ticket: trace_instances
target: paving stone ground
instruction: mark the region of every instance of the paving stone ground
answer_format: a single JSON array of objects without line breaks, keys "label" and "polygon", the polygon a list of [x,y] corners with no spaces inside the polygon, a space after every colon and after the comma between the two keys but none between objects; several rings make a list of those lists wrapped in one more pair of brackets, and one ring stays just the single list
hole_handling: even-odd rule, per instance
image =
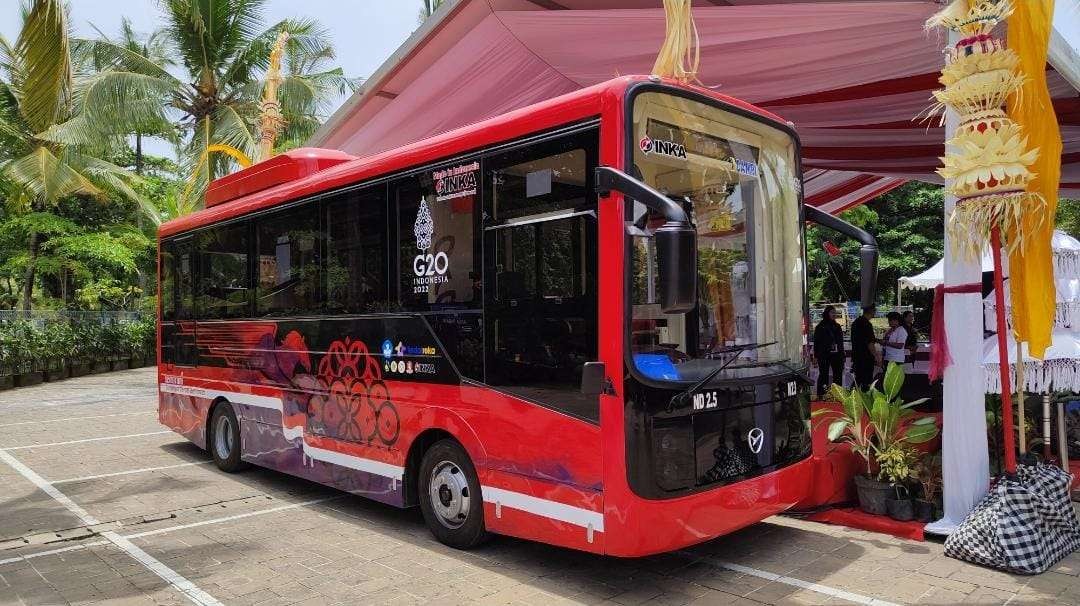
[{"label": "paving stone ground", "polygon": [[[1080,604],[1080,554],[1073,554],[1052,571],[1033,577],[1004,574],[945,558],[940,543],[910,541],[778,516],[739,532],[681,552],[640,559],[605,558],[501,536],[471,553],[448,549],[431,539],[417,510],[399,510],[260,468],[233,475],[218,472],[202,451],[157,424],[153,368],[91,376],[0,393],[0,604],[215,604],[241,605],[420,604],[731,604]],[[81,516],[55,498],[58,493],[86,514]],[[35,485],[11,461],[41,478]],[[87,529],[86,516],[99,523]]]}]

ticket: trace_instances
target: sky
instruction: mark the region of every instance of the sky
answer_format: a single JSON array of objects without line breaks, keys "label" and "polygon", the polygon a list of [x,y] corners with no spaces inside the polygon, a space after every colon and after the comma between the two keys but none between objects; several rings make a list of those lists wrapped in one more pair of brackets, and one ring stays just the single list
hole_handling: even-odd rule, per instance
[{"label": "sky", "polygon": [[[337,53],[337,63],[349,77],[366,77],[373,73],[419,25],[420,0],[266,0],[264,20],[267,26],[289,17],[304,16],[316,19],[329,30]],[[72,26],[77,36],[95,37],[96,33],[90,24],[110,35],[118,33],[122,16],[129,17],[136,32],[145,33],[162,26],[157,0],[69,0]],[[20,30],[20,2],[13,0],[0,0],[0,33],[13,43]],[[172,155],[165,144],[147,146],[149,153]]]}]

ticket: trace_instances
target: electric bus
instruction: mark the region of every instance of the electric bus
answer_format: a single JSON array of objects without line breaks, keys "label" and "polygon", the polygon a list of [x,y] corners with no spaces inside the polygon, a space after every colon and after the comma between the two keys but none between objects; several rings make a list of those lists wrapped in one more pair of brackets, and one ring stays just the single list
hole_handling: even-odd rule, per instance
[{"label": "electric bus", "polygon": [[[361,157],[316,148],[295,149],[212,182],[202,211],[163,224],[159,230],[159,421],[207,450],[219,468],[229,473],[254,464],[400,507],[418,506],[434,537],[456,548],[472,548],[493,532],[619,557],[668,551],[721,536],[790,508],[810,493],[811,461],[804,224],[814,218],[845,230],[850,226],[803,206],[799,142],[791,124],[748,104],[707,90],[653,77],[623,77],[394,149]],[[865,245],[864,271],[874,264],[872,245]]]}]

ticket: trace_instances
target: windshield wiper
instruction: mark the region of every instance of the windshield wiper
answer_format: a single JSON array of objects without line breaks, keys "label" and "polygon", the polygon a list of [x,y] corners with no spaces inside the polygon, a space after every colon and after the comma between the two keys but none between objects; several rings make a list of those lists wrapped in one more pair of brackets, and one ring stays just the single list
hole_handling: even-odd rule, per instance
[{"label": "windshield wiper", "polygon": [[742,353],[761,348],[778,343],[775,341],[763,343],[752,343],[727,347],[717,350],[710,350],[709,354],[718,353],[728,353],[733,355],[720,366],[682,392],[672,397],[667,406],[667,412],[669,413],[682,406],[683,401],[687,398],[695,391],[707,384],[714,378],[731,365]]}]

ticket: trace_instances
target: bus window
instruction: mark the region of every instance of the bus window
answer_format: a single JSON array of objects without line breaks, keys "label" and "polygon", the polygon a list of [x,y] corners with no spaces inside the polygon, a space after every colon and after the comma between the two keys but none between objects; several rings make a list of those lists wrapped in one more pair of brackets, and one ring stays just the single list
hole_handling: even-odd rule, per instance
[{"label": "bus window", "polygon": [[176,279],[176,320],[191,320],[195,318],[194,303],[194,258],[192,252],[192,242],[191,238],[186,238],[176,244],[176,268],[177,272]]},{"label": "bus window", "polygon": [[176,260],[174,252],[175,246],[174,242],[163,242],[161,246],[160,267],[160,288],[159,297],[161,304],[161,317],[163,321],[171,321],[176,319]]},{"label": "bus window", "polygon": [[248,223],[240,223],[210,228],[197,235],[196,245],[199,255],[197,312],[200,320],[245,317],[249,315],[250,304],[248,276]]},{"label": "bus window", "polygon": [[258,316],[300,315],[318,312],[320,276],[319,260],[320,232],[318,214],[314,212],[311,203],[258,219],[256,231],[258,256],[257,261],[256,310]]},{"label": "bus window", "polygon": [[326,222],[329,238],[327,250],[326,278],[327,308],[331,311],[341,313],[358,313],[384,311],[387,298],[387,246],[386,185],[378,185],[366,189],[336,195],[328,205]]},{"label": "bus window", "polygon": [[399,181],[396,185],[399,239],[399,300],[403,310],[420,312],[479,307],[480,284],[474,243],[479,165],[474,161],[426,171]]},{"label": "bus window", "polygon": [[547,141],[487,159],[485,184],[494,221],[485,226],[486,324],[486,383],[538,403],[592,421],[598,421],[598,398],[580,394],[582,364],[597,359],[596,208],[589,171],[595,164],[596,132],[590,132]]}]

